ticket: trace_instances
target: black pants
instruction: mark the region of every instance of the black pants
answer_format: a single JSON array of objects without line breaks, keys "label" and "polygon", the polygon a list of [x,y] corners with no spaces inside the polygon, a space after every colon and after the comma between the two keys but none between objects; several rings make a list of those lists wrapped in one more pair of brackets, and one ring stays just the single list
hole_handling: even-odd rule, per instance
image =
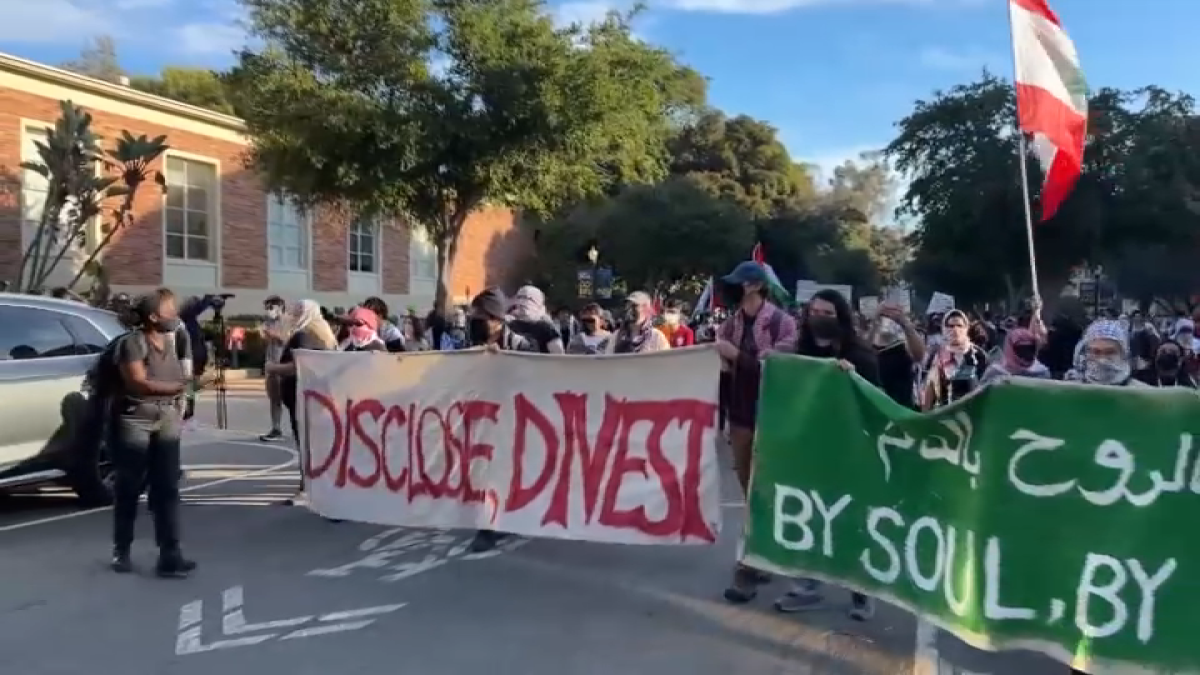
[{"label": "black pants", "polygon": [[293,380],[291,388],[285,380],[281,392],[281,401],[287,412],[293,437],[295,441],[298,454],[298,466],[300,474],[299,492],[303,492],[305,487],[305,449],[302,445],[298,429],[298,412],[296,408],[296,393]]},{"label": "black pants", "polygon": [[116,550],[128,551],[133,542],[140,497],[145,487],[147,491],[153,518],[156,542],[161,552],[169,554],[179,552],[179,522],[181,457],[179,416],[173,405],[156,406],[141,406],[130,414],[117,416],[110,426],[110,444],[115,474],[113,543]]}]

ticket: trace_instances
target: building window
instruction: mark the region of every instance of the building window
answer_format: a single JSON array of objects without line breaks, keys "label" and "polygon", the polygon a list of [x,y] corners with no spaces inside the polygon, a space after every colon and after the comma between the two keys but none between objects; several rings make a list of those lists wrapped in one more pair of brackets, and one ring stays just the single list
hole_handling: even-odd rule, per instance
[{"label": "building window", "polygon": [[410,249],[410,266],[413,279],[430,280],[436,280],[437,266],[437,252],[426,231],[422,228],[409,229],[412,245]]},{"label": "building window", "polygon": [[348,250],[348,271],[357,273],[374,274],[378,273],[378,232],[377,227],[374,223],[360,218],[354,222],[349,229]]},{"label": "building window", "polygon": [[[30,169],[23,169],[21,183],[21,210],[24,241],[22,248],[32,246],[42,217],[49,185],[49,179]],[[30,127],[24,128],[22,136],[22,161],[42,163],[36,144],[38,141],[45,143],[48,138],[48,128]],[[45,242],[42,242],[42,251],[46,250]]]},{"label": "building window", "polygon": [[168,156],[166,162],[167,195],[164,217],[166,256],[171,259],[210,262],[214,260],[217,195],[217,170],[214,164]]},{"label": "building window", "polygon": [[268,233],[269,265],[272,270],[308,271],[308,235],[307,218],[293,203],[280,197],[272,195],[268,197]]}]

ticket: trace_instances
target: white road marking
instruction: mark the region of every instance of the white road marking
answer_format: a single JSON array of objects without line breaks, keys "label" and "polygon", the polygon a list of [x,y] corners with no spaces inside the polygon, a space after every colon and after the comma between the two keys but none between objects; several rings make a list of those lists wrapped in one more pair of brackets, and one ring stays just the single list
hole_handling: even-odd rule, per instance
[{"label": "white road marking", "polygon": [[243,609],[244,601],[244,589],[241,585],[225,590],[223,594],[223,605],[224,613],[222,623],[222,630],[225,635],[243,635],[249,633],[263,632],[298,626],[311,621],[314,617],[310,615],[278,620],[256,623],[250,623],[246,620]]},{"label": "white road marking", "polygon": [[[222,624],[222,638],[208,643],[203,642],[203,600],[195,600],[180,606],[179,629],[176,640],[176,655],[180,656],[256,645],[275,639],[291,640],[352,631],[364,628],[376,622],[378,617],[406,607],[408,603],[403,603],[339,611],[320,615],[309,615],[250,624],[245,619],[243,612],[245,601],[244,586],[227,588],[222,594],[223,615]],[[316,620],[325,624],[295,630],[280,636],[280,629],[292,628]],[[253,632],[259,635],[244,635]]]},{"label": "white road marking", "polygon": [[913,675],[940,675],[941,663],[940,655],[937,649],[937,628],[932,624],[918,617],[914,617],[916,622],[914,656]]},{"label": "white road marking", "polygon": [[[287,453],[291,457],[288,461],[262,469],[233,475],[219,479],[181,488],[180,493],[188,493],[249,478],[265,475],[288,468],[296,463],[297,451],[285,445],[243,441],[237,441],[238,445],[250,445],[279,450]],[[41,525],[48,524],[111,510],[111,506],[106,506],[60,514],[38,519],[0,526],[0,533],[13,531]],[[222,441],[227,445],[233,441]],[[200,443],[206,445],[210,443]]]},{"label": "white road marking", "polygon": [[297,630],[282,637],[281,640],[298,639],[343,632],[347,632],[364,628],[374,623],[374,619],[362,621],[320,626]]}]

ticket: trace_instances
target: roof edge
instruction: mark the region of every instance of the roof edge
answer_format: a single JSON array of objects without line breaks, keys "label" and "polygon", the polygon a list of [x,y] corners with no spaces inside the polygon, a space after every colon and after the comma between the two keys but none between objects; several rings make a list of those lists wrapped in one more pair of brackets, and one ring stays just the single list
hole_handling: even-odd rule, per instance
[{"label": "roof edge", "polygon": [[203,122],[239,132],[246,132],[246,126],[242,119],[171,99],[139,91],[130,87],[103,81],[0,52],[0,70],[133,104],[156,110],[168,114]]}]

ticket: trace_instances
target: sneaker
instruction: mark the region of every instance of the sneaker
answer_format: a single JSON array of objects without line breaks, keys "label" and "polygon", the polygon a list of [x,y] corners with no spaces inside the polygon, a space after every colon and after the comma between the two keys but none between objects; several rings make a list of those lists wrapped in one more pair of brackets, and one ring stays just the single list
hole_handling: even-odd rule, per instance
[{"label": "sneaker", "polygon": [[114,549],[110,565],[111,569],[115,572],[121,574],[127,574],[133,572],[134,568],[129,551],[118,549]]},{"label": "sneaker", "polygon": [[469,553],[481,553],[494,549],[500,538],[496,532],[488,530],[478,530],[468,548]]},{"label": "sneaker", "polygon": [[265,442],[278,442],[284,440],[285,437],[279,429],[273,429],[265,434],[259,435],[259,440]]},{"label": "sneaker", "polygon": [[874,617],[875,611],[875,604],[872,598],[859,593],[853,593],[852,596],[851,608],[848,614],[852,620],[863,622],[867,621]]},{"label": "sneaker", "polygon": [[186,578],[197,568],[197,564],[193,561],[186,559],[179,553],[161,554],[160,555],[156,568],[156,575],[163,578]]},{"label": "sneaker", "polygon": [[732,583],[723,593],[725,600],[734,604],[744,604],[750,602],[757,596],[758,586],[762,584],[763,575],[755,570],[742,566],[738,566],[734,574]]},{"label": "sneaker", "polygon": [[821,583],[814,580],[808,579],[799,581],[796,587],[777,599],[774,604],[776,610],[783,613],[792,613],[812,610],[821,608],[824,604],[824,597],[821,591]]}]

